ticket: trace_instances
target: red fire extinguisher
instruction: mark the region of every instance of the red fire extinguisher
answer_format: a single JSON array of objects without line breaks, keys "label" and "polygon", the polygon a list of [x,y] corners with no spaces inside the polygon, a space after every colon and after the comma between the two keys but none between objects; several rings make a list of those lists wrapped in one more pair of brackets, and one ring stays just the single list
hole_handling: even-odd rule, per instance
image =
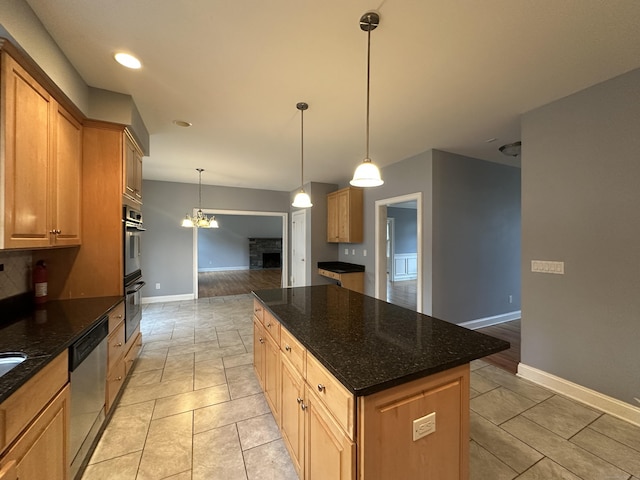
[{"label": "red fire extinguisher", "polygon": [[47,300],[48,287],[47,278],[47,271],[45,262],[43,260],[39,260],[36,264],[33,274],[35,301],[36,304],[44,304]]}]

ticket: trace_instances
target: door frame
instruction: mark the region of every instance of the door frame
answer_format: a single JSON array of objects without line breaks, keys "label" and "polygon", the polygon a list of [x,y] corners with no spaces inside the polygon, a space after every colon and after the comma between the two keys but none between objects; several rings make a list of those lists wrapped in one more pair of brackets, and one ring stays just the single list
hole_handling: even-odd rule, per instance
[{"label": "door frame", "polygon": [[[290,278],[289,280],[289,284],[296,287],[301,286],[307,286],[307,273],[306,250],[306,212],[303,210],[297,210],[292,213],[292,226],[291,230],[292,234],[291,251],[292,252],[291,265],[292,275],[294,275],[296,270],[295,261],[295,256],[293,253],[296,242],[295,233],[301,234],[304,247],[303,262],[305,262],[304,267],[304,274],[302,284],[297,283],[294,285]],[[298,228],[294,229],[293,225],[299,218],[303,218],[303,226],[302,230]]]},{"label": "door frame", "polygon": [[386,273],[386,242],[387,206],[393,204],[416,200],[417,243],[417,261],[416,310],[422,314],[423,302],[423,209],[422,192],[408,194],[374,201],[375,202],[375,288],[374,293],[376,298],[386,301],[387,296],[386,293],[387,288]]},{"label": "door frame", "polygon": [[[263,216],[280,217],[282,222],[282,258],[281,287],[283,288],[287,286],[288,270],[288,218],[289,214],[284,212],[251,211],[235,210],[206,209],[202,208],[203,213],[209,215],[228,215],[251,216]],[[193,263],[192,267],[194,299],[198,299],[198,241],[197,228],[193,227]],[[193,213],[194,217],[198,209],[194,208]],[[224,228],[224,225],[220,225],[220,228]]]}]

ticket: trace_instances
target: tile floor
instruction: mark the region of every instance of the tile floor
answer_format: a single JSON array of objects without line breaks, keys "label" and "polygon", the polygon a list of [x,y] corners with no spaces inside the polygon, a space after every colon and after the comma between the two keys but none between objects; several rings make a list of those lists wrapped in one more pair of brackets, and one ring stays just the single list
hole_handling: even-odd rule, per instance
[{"label": "tile floor", "polygon": [[[192,301],[145,305],[142,324],[144,347],[127,386],[82,478],[86,480],[121,480],[171,479],[175,480],[296,479],[296,475],[252,369],[252,298],[249,294]],[[640,428],[569,400],[480,361],[472,363],[470,471],[470,480],[640,480]]]}]

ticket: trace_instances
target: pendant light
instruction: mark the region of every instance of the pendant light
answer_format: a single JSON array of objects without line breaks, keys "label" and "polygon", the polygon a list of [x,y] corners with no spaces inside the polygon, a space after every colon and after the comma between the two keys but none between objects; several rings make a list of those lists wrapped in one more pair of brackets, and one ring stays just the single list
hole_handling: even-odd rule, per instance
[{"label": "pendant light", "polygon": [[191,217],[188,213],[185,217],[182,222],[181,226],[187,228],[219,228],[218,222],[216,220],[214,215],[210,218],[205,215],[202,211],[201,206],[201,179],[202,173],[205,169],[199,168],[195,169],[199,172],[199,208],[195,216]]},{"label": "pendant light", "polygon": [[308,109],[308,103],[301,102],[296,104],[296,108],[301,111],[301,184],[300,191],[295,196],[292,206],[298,208],[309,208],[313,206],[310,197],[304,190],[304,119],[303,121],[304,111]]},{"label": "pendant light", "polygon": [[371,161],[369,154],[369,128],[370,106],[370,45],[371,31],[375,29],[379,25],[380,19],[379,14],[375,12],[367,12],[360,18],[360,28],[367,33],[367,75],[366,108],[366,156],[362,163],[358,166],[350,183],[352,185],[358,187],[374,187],[382,185],[384,183],[381,177],[380,171],[376,165]]}]

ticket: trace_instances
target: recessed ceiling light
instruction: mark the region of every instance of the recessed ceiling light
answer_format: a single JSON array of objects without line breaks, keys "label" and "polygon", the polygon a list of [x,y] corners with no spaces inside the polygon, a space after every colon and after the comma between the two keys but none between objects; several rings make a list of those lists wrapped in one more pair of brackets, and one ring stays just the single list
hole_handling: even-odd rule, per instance
[{"label": "recessed ceiling light", "polygon": [[182,120],[173,120],[173,123],[178,126],[183,127],[189,127],[193,125],[191,124],[193,123]]},{"label": "recessed ceiling light", "polygon": [[115,54],[114,57],[117,62],[126,67],[132,69],[141,69],[141,64],[140,60],[133,56],[129,54],[120,52]]}]

